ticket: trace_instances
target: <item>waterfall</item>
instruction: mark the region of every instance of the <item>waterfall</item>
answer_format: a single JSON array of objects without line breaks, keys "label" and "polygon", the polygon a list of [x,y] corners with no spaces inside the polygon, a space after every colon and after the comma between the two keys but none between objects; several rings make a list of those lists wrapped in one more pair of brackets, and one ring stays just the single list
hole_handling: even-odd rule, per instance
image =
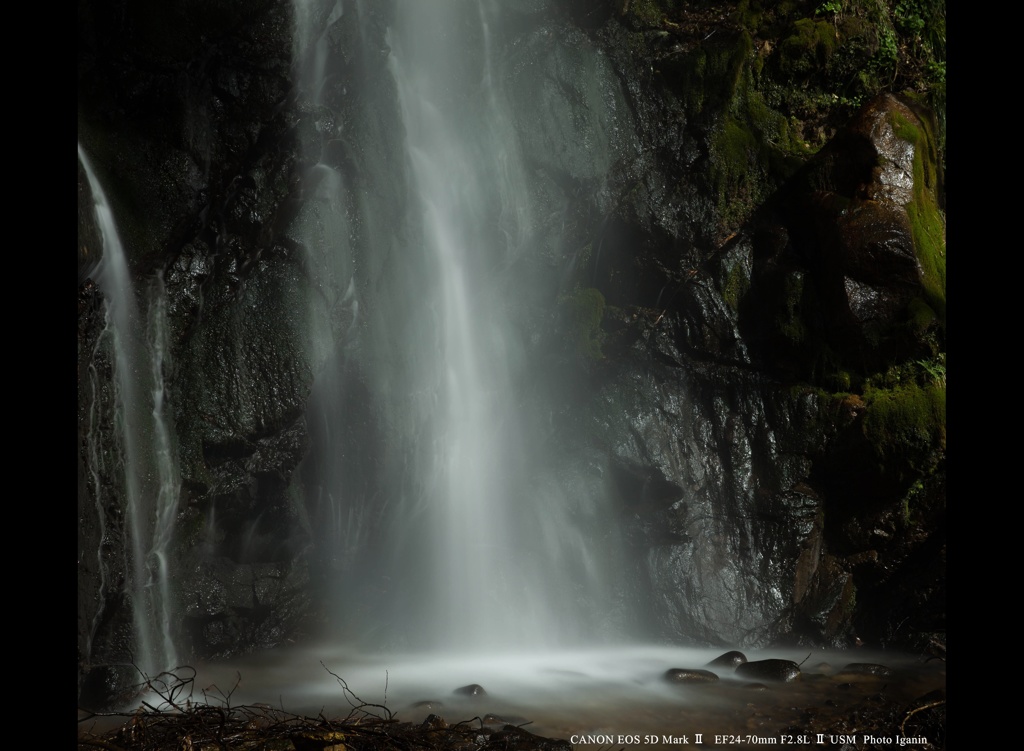
[{"label": "waterfall", "polygon": [[162,275],[158,272],[150,284],[148,290],[149,309],[147,332],[148,351],[151,366],[153,435],[151,449],[154,453],[156,469],[156,500],[151,514],[152,528],[149,551],[151,583],[155,590],[151,598],[154,620],[159,642],[158,653],[163,660],[162,668],[174,668],[177,664],[177,656],[174,640],[175,609],[173,603],[170,554],[174,536],[178,498],[180,494],[180,475],[177,462],[176,441],[169,418],[169,396],[165,374],[170,370],[169,353],[170,349],[167,298]]},{"label": "waterfall", "polygon": [[[831,253],[857,228],[828,213],[804,216],[807,169],[826,183],[849,166],[842,136],[813,156],[775,144],[747,155],[759,185],[731,196],[723,141],[787,119],[790,108],[736,113],[736,100],[778,85],[766,67],[760,80],[743,28],[712,35],[715,17],[680,6],[654,20],[648,3],[561,3],[550,0],[294,0],[294,28],[285,3],[208,11],[196,4],[159,16],[80,6],[79,339],[79,694],[83,712],[126,712],[139,676],[195,664],[193,701],[324,718],[383,713],[412,727],[443,705],[444,723],[531,726],[564,737],[641,739],[639,733],[718,732],[774,712],[763,737],[806,721],[816,693],[847,678],[794,645],[919,643],[944,627],[945,401],[935,401],[930,437],[905,448],[876,421],[935,385],[927,362],[905,362],[883,390],[879,373],[839,370],[872,355],[860,344],[816,368],[813,354],[837,343],[818,315],[856,302],[809,260],[806,244],[824,232]],[[822,669],[753,701],[739,673],[686,675],[734,646]],[[945,334],[907,280],[870,285],[918,314],[910,334],[901,304],[877,327],[883,349],[943,351]],[[901,107],[899,151],[921,155],[926,135]],[[908,255],[903,207],[894,206],[899,252]]]},{"label": "waterfall", "polygon": [[[518,205],[508,169],[517,167],[507,152],[515,143],[491,129],[507,115],[500,111],[491,82],[487,21],[480,6],[471,10],[478,18],[461,19],[467,8],[451,4],[406,3],[391,36],[391,68],[397,84],[412,179],[413,210],[421,213],[422,233],[407,251],[422,254],[435,275],[435,289],[425,294],[437,327],[417,377],[438,384],[430,439],[436,447],[432,486],[427,489],[428,523],[424,529],[434,543],[427,566],[431,574],[428,632],[438,646],[479,648],[522,641],[533,645],[546,631],[542,613],[529,611],[540,581],[530,581],[510,514],[524,485],[508,472],[522,438],[516,418],[514,341],[505,317],[501,272],[518,249],[515,243],[526,208]],[[494,220],[505,220],[509,235],[497,231]],[[501,215],[511,205],[513,218]]]},{"label": "waterfall", "polygon": [[[165,289],[159,274],[146,288],[144,309],[140,309],[126,257],[109,202],[81,144],[77,152],[89,181],[103,244],[102,259],[94,275],[105,301],[105,323],[89,373],[94,398],[89,406],[88,461],[101,534],[98,556],[101,575],[100,597],[105,601],[110,568],[102,551],[113,539],[105,508],[121,508],[125,522],[125,593],[130,604],[135,640],[133,661],[147,676],[178,665],[174,639],[174,612],[169,561],[174,535],[179,486],[175,437],[167,418],[169,406],[166,374],[170,368]],[[103,404],[98,394],[103,385],[95,363],[102,355],[110,359],[113,375],[110,404]],[[94,633],[102,610],[94,617]],[[105,445],[104,436],[110,435],[110,445]]]},{"label": "waterfall", "polygon": [[[302,208],[293,233],[304,249],[314,291],[309,308],[310,358],[321,364],[306,415],[313,446],[302,470],[308,507],[317,518],[324,566],[351,630],[380,643],[380,630],[403,631],[386,639],[410,648],[437,650],[533,649],[580,643],[606,615],[620,548],[603,497],[579,498],[580,488],[566,487],[564,468],[547,467],[536,417],[552,410],[524,385],[545,375],[531,356],[515,311],[519,296],[509,271],[537,240],[527,176],[511,111],[503,94],[507,55],[495,30],[499,7],[487,2],[399,2],[383,44],[369,45],[368,10],[361,4],[343,6],[358,17],[360,50],[347,49],[349,85],[362,87],[352,105],[326,41],[343,7],[296,0],[296,73],[304,93],[301,107],[315,134],[302,146],[308,162]],[[400,139],[373,141],[377,162],[365,161],[367,129],[390,116],[401,121]],[[379,480],[367,480],[365,463],[352,458],[361,451],[380,465]],[[385,208],[388,186],[399,182],[405,190]],[[329,144],[349,149],[347,160],[327,157]],[[352,70],[382,78],[353,82]],[[380,458],[365,446],[377,439]],[[363,432],[372,420],[380,436]],[[364,316],[358,303],[371,301]]]},{"label": "waterfall", "polygon": [[300,473],[308,478],[306,485],[307,505],[319,539],[321,573],[331,578],[351,562],[347,555],[365,543],[361,511],[344,498],[349,479],[345,462],[344,427],[348,414],[350,383],[347,353],[355,340],[359,318],[359,295],[356,288],[351,246],[354,231],[348,216],[352,194],[340,169],[324,160],[325,146],[344,135],[332,112],[323,104],[325,88],[332,73],[327,69],[328,47],[327,32],[345,15],[341,0],[324,4],[313,0],[295,0],[296,31],[293,70],[304,96],[299,107],[309,127],[303,131],[312,134],[301,143],[307,165],[303,187],[305,198],[292,230],[292,236],[305,250],[303,258],[311,291],[306,312],[307,332],[307,356],[318,372],[307,407],[307,423],[313,445]]}]

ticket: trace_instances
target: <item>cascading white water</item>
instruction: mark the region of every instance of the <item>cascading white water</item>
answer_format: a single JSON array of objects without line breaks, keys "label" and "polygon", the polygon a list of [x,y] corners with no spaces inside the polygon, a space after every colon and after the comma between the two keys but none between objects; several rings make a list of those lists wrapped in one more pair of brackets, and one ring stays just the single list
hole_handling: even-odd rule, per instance
[{"label": "cascading white water", "polygon": [[[509,514],[513,504],[528,505],[520,496],[525,485],[505,472],[522,439],[516,425],[514,342],[510,340],[500,273],[514,252],[526,209],[515,194],[514,159],[507,156],[515,141],[492,127],[507,117],[501,111],[491,83],[487,20],[480,5],[404,3],[391,39],[393,75],[397,83],[416,198],[412,205],[422,212],[422,238],[408,252],[425,254],[436,275],[437,290],[430,301],[436,321],[436,358],[423,364],[437,371],[421,373],[421,378],[440,384],[431,437],[437,447],[427,532],[433,542],[430,623],[424,624],[437,646],[469,648],[535,644],[549,632],[542,609],[530,608],[542,591],[542,580],[532,580]],[[504,220],[509,235],[496,231],[494,220]]]},{"label": "cascading white water", "polygon": [[316,10],[326,10],[326,5],[315,0],[295,0],[296,29],[294,68],[303,96],[305,115],[313,124],[314,137],[302,144],[303,155],[313,165],[306,170],[304,189],[307,195],[296,221],[292,236],[305,249],[304,262],[309,277],[311,293],[306,313],[308,358],[319,369],[308,406],[308,424],[315,441],[308,462],[314,465],[314,477],[306,491],[312,496],[309,507],[326,555],[325,569],[335,571],[348,551],[358,549],[363,540],[361,518],[352,505],[342,503],[346,478],[343,466],[337,461],[345,411],[347,381],[343,363],[344,349],[353,338],[359,318],[359,296],[356,289],[351,250],[353,229],[349,225],[347,206],[350,197],[341,171],[323,161],[324,144],[341,136],[341,129],[322,105],[325,85],[331,74],[326,68],[328,53],[326,33],[345,13],[342,0],[335,0],[325,18],[317,22]]},{"label": "cascading white water", "polygon": [[[101,474],[111,472],[113,481],[121,484],[128,548],[126,589],[131,603],[136,647],[135,664],[148,675],[177,666],[177,656],[173,634],[174,613],[168,557],[174,531],[179,485],[175,440],[166,417],[168,408],[165,375],[168,353],[166,295],[159,275],[147,289],[146,313],[140,311],[124,251],[109,202],[81,144],[77,151],[90,185],[103,244],[102,258],[94,276],[104,296],[106,324],[97,347],[109,347],[114,374],[112,411],[104,413],[98,399],[91,405],[89,462],[102,534],[99,566],[107,583],[102,551],[107,533],[103,510],[111,501],[102,497]],[[99,443],[100,423],[111,419],[115,459],[104,458]],[[91,368],[95,392],[98,388],[98,374]]]},{"label": "cascading white water", "polygon": [[[629,609],[631,579],[617,523],[601,490],[602,458],[587,456],[578,467],[543,461],[543,418],[558,409],[522,383],[550,376],[530,350],[513,307],[520,290],[504,281],[518,255],[540,255],[527,245],[537,230],[528,197],[538,195],[518,155],[518,137],[502,94],[514,72],[507,67],[510,46],[495,33],[490,4],[471,0],[400,0],[372,20],[391,24],[386,47],[362,21],[374,1],[297,0],[297,69],[300,73],[306,200],[291,231],[309,272],[308,351],[317,373],[306,414],[312,445],[300,471],[307,507],[317,516],[313,529],[327,558],[325,578],[354,630],[334,630],[322,644],[282,649],[209,672],[202,685],[230,686],[239,673],[247,678],[233,700],[258,702],[271,695],[287,710],[347,711],[331,670],[337,670],[361,699],[400,710],[402,719],[419,721],[442,699],[449,721],[484,714],[476,698],[451,693],[471,681],[487,685],[487,710],[540,721],[530,729],[567,736],[619,728],[624,732],[733,731],[737,716],[751,717],[750,695],[730,675],[716,688],[670,686],[662,677],[667,666],[703,667],[720,651],[638,647],[629,628],[616,628],[616,643],[589,650],[616,608]],[[328,32],[345,58],[346,69],[332,71]],[[550,105],[561,124],[574,122],[569,106]],[[791,711],[808,700],[771,691]],[[806,659],[785,650],[754,656]],[[357,77],[372,67],[373,88]],[[362,581],[371,581],[372,596],[357,591]],[[217,535],[210,511],[208,539]],[[329,155],[326,142],[344,145]],[[359,33],[346,25],[356,15]]]},{"label": "cascading white water", "polygon": [[169,556],[174,537],[178,501],[180,493],[180,473],[177,460],[176,441],[169,418],[169,397],[165,374],[170,367],[169,358],[170,346],[167,310],[167,297],[162,275],[158,272],[148,288],[148,311],[147,340],[151,366],[153,435],[152,444],[156,469],[156,497],[152,513],[152,529],[149,553],[152,582],[156,591],[151,597],[154,621],[159,632],[159,653],[163,660],[162,669],[174,668],[178,663],[173,631],[175,612],[171,581],[171,564]]},{"label": "cascading white water", "polygon": [[[379,584],[367,619],[407,625],[396,643],[416,649],[534,649],[575,643],[591,634],[614,589],[607,573],[619,566],[619,544],[598,498],[577,499],[545,469],[529,421],[550,408],[528,403],[523,383],[542,374],[530,358],[513,312],[518,295],[507,271],[528,249],[534,229],[526,176],[502,82],[508,73],[494,29],[499,7],[489,2],[399,2],[386,41],[388,83],[348,92],[366,83],[351,79],[352,70],[378,70],[382,49],[344,50],[348,70],[332,71],[326,34],[349,10],[358,15],[360,41],[370,39],[365,6],[296,1],[296,66],[304,110],[319,137],[303,145],[309,167],[295,237],[304,248],[314,291],[309,309],[310,359],[321,364],[307,413],[313,445],[305,466],[307,505],[317,517],[345,617],[353,619],[354,580],[375,577]],[[355,361],[378,408],[383,489],[364,499],[345,453],[372,436],[342,437],[359,427],[346,400]],[[369,137],[373,147],[394,149],[363,159],[366,134],[343,129],[375,127],[397,114],[405,140]],[[329,140],[350,149],[351,173],[323,157]],[[404,181],[405,193],[386,206],[383,199],[396,177]],[[362,622],[354,629],[379,643],[378,624]],[[331,110],[349,102],[343,127]],[[367,535],[379,528],[376,551],[367,550]],[[364,322],[358,314],[361,297],[371,302]],[[345,351],[356,337],[364,343]]]}]

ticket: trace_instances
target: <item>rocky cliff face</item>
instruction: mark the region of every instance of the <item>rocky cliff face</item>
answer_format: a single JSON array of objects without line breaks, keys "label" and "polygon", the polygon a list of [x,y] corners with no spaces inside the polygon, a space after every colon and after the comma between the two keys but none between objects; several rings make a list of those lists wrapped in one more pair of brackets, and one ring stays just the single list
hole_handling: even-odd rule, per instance
[{"label": "rocky cliff face", "polygon": [[[935,126],[929,110],[889,94],[872,100],[816,154],[793,135],[788,118],[765,103],[758,73],[780,54],[709,4],[685,23],[661,26],[637,14],[642,5],[537,2],[507,3],[496,37],[534,213],[532,250],[507,269],[508,282],[521,292],[511,313],[533,379],[520,384],[543,450],[549,474],[570,495],[611,494],[627,545],[610,628],[685,643],[736,645],[794,642],[839,645],[858,640],[920,648],[944,628],[945,384],[945,245]],[[307,23],[335,74],[315,97],[302,89],[294,52],[294,12],[288,2],[175,4],[143,9],[116,0],[80,2],[79,137],[111,199],[135,279],[163,278],[171,333],[167,377],[180,472],[174,563],[180,649],[192,659],[226,656],[299,639],[325,621],[374,609],[373,545],[390,521],[386,498],[401,491],[401,471],[383,447],[414,444],[398,406],[383,404],[382,367],[373,342],[407,312],[422,277],[396,250],[409,199],[401,120],[387,55],[392,3],[309,3]],[[101,291],[92,280],[102,245],[80,174],[79,243],[79,673],[83,702],[101,706],[130,681],[132,604],[126,590],[124,498],[111,428],[115,407]],[[345,479],[358,529],[344,546],[325,532],[330,514],[311,491],[332,470]],[[329,261],[317,241],[330,221],[343,222],[348,242],[340,261]],[[364,582],[336,612],[324,604],[323,589],[337,577]],[[328,170],[345,181],[334,206],[316,201]],[[346,426],[339,438],[306,414],[309,403]]]}]

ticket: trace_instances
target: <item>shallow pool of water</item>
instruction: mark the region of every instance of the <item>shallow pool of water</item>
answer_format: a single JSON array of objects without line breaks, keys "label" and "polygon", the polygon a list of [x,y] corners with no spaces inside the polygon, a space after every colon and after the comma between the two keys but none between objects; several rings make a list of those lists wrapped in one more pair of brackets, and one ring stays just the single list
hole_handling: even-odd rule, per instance
[{"label": "shallow pool of water", "polygon": [[[748,661],[779,658],[801,663],[801,679],[788,684],[764,682],[759,686],[735,674],[734,668],[707,668],[707,664],[727,650],[650,646],[484,655],[447,654],[417,655],[355,653],[332,645],[279,650],[230,663],[198,665],[192,698],[241,705],[264,704],[298,715],[342,719],[359,707],[373,714],[418,724],[433,713],[452,723],[466,721],[481,725],[515,724],[539,735],[570,740],[577,748],[663,748],[702,744],[707,748],[774,745],[841,746],[846,739],[831,739],[800,732],[813,718],[819,727],[831,718],[857,717],[858,708],[871,701],[911,702],[945,686],[945,663],[903,653],[801,649],[744,650]],[[711,669],[719,678],[718,682],[678,685],[664,680],[665,671],[674,668]],[[853,675],[842,670],[849,663],[879,663],[891,669],[890,676]],[[472,697],[457,691],[474,683],[486,692]],[[899,746],[899,737],[887,745]]]}]

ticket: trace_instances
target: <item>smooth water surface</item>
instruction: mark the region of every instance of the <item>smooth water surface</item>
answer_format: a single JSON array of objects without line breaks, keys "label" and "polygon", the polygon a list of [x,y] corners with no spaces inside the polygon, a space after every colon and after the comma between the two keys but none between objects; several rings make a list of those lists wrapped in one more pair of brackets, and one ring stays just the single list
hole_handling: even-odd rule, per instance
[{"label": "smooth water surface", "polygon": [[[704,745],[715,746],[715,736],[741,735],[780,745],[812,716],[819,719],[852,715],[858,706],[883,693],[893,701],[911,701],[945,685],[945,663],[907,654],[859,650],[829,651],[804,648],[744,651],[749,660],[780,658],[801,663],[802,680],[789,684],[760,684],[735,676],[732,668],[707,668],[707,664],[727,650],[648,646],[593,650],[496,654],[489,657],[355,654],[327,646],[276,651],[255,659],[200,667],[195,685],[211,699],[229,694],[232,706],[261,702],[295,714],[343,718],[362,703],[385,706],[400,721],[419,723],[433,713],[452,723],[463,721],[494,726],[515,724],[541,736],[568,739],[580,748],[588,745],[672,747],[683,744],[664,739],[701,735]],[[669,684],[661,677],[670,668],[706,668],[720,676],[718,682],[686,685]],[[893,670],[886,678],[842,674],[849,663],[879,663]],[[473,683],[484,687],[486,696],[463,696],[454,692]],[[368,711],[383,716],[381,708],[367,707]]]}]

